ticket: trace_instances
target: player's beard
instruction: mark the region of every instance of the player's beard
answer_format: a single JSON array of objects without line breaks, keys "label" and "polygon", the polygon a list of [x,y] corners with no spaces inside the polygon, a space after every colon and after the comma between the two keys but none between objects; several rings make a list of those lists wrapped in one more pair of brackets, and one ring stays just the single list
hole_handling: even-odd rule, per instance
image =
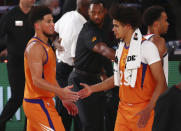
[{"label": "player's beard", "polygon": [[52,37],[53,35],[54,34],[49,34],[45,32],[42,33],[48,38]]}]

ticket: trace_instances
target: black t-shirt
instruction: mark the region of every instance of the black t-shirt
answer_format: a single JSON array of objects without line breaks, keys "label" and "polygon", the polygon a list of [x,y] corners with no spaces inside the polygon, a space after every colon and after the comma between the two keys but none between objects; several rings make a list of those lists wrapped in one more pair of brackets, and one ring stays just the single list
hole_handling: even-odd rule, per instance
[{"label": "black t-shirt", "polygon": [[164,94],[160,96],[156,104],[155,109],[155,116],[152,131],[181,131],[181,90],[177,88],[175,87],[177,86],[172,86],[174,87],[169,88]]},{"label": "black t-shirt", "polygon": [[28,14],[24,14],[21,10],[19,6],[17,6],[4,15],[2,17],[0,20],[0,43],[1,45],[1,40],[5,38],[3,37],[6,37],[6,45],[8,52],[8,57],[10,56],[16,58],[18,57],[23,58],[24,56],[24,50],[27,44],[30,39],[34,34],[34,30],[32,25],[30,24],[28,16],[30,15]]},{"label": "black t-shirt", "polygon": [[97,25],[90,21],[86,22],[88,23],[85,23],[78,37],[76,48],[75,57],[75,68],[79,69],[80,70],[85,71],[89,73],[93,73],[97,74],[100,73],[103,67],[103,60],[106,58],[101,55],[93,51],[94,46],[98,43],[101,42],[105,42],[104,40],[103,33],[102,29],[98,28]]}]

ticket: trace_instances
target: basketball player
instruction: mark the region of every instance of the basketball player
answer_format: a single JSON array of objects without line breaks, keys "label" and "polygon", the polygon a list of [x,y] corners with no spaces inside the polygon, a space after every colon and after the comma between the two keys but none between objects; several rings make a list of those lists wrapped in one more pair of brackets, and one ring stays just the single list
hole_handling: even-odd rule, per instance
[{"label": "basketball player", "polygon": [[[92,94],[92,93],[110,89],[116,86],[113,85],[120,86],[119,91],[119,96],[121,100],[119,103],[116,122],[115,127],[115,131],[151,131],[154,115],[154,107],[157,100],[161,93],[165,91],[166,87],[166,82],[163,71],[162,64],[157,47],[153,43],[149,41],[142,41],[142,36],[139,28],[141,17],[140,13],[134,8],[117,5],[118,6],[113,7],[111,12],[113,19],[113,30],[116,38],[121,40],[119,47],[116,53],[115,68],[114,75],[101,83],[91,86],[81,83],[85,88],[78,92],[82,99]],[[135,64],[131,64],[134,68],[130,68],[130,62]],[[129,55],[136,53],[138,55]],[[139,46],[134,46],[135,43]],[[140,48],[137,47],[140,46]]]},{"label": "basketball player", "polygon": [[168,85],[168,56],[166,44],[165,39],[162,37],[160,36],[162,35],[166,33],[167,33],[168,27],[167,15],[164,8],[160,6],[152,6],[147,9],[146,9],[144,13],[143,18],[145,24],[148,28],[147,35],[144,36],[146,39],[151,41],[157,46],[160,56],[163,61],[163,64],[164,72],[166,79]]},{"label": "basketball player", "polygon": [[48,43],[48,39],[54,32],[54,27],[53,18],[50,9],[46,7],[41,6],[33,8],[30,14],[30,19],[34,27],[35,31],[35,35],[29,42],[25,50],[24,56],[25,62],[24,61],[25,67],[25,76],[26,80],[24,96],[23,107],[25,114],[27,117],[27,131],[47,130],[52,131],[54,130],[59,131],[63,131],[65,130],[61,121],[61,119],[56,110],[53,98],[55,94],[60,97],[60,99],[67,101],[72,101],[70,102],[77,101],[78,97],[77,93],[70,91],[71,86],[66,88],[60,88],[56,80],[56,62],[55,55],[51,47]]}]

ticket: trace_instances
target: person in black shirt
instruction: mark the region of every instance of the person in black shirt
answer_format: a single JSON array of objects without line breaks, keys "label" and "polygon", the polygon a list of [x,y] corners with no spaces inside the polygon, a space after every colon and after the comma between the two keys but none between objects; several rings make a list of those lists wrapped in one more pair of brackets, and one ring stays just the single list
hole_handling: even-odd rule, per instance
[{"label": "person in black shirt", "polygon": [[1,40],[5,38],[6,36],[6,44],[8,55],[8,64],[7,62],[8,77],[11,89],[11,97],[6,104],[0,116],[0,130],[3,131],[5,130],[5,125],[8,120],[14,115],[17,110],[22,104],[22,102],[24,94],[25,78],[24,73],[24,50],[29,39],[33,36],[34,32],[32,25],[29,22],[29,18],[28,20],[29,13],[35,1],[36,0],[20,0],[19,6],[15,7],[2,17],[0,21],[0,43],[1,45]]},{"label": "person in black shirt", "polygon": [[[181,122],[181,82],[176,85],[174,85],[170,88],[163,94],[160,96],[156,104],[155,109],[155,114],[154,121],[152,129],[152,131],[181,131],[180,120]],[[181,73],[181,61],[179,67],[180,75]]]},{"label": "person in black shirt", "polygon": [[[68,83],[74,85],[74,91],[78,91],[82,89],[82,88],[79,83],[86,83],[90,85],[98,83],[101,81],[100,77],[100,73],[101,73],[104,66],[104,62],[105,58],[106,57],[112,60],[116,59],[115,58],[115,51],[107,46],[104,39],[103,32],[103,27],[105,12],[106,14],[103,2],[98,0],[92,0],[90,5],[89,8],[89,14],[90,20],[86,23],[84,25],[79,35],[77,42],[76,50],[75,55],[74,68],[69,77]],[[80,120],[81,126],[81,131],[104,131],[104,99],[103,92],[99,93],[97,93],[85,99],[77,101],[76,104],[79,111],[78,116]]]},{"label": "person in black shirt", "polygon": [[72,11],[76,9],[76,6],[77,0],[64,0],[62,8],[62,16],[67,12]]}]

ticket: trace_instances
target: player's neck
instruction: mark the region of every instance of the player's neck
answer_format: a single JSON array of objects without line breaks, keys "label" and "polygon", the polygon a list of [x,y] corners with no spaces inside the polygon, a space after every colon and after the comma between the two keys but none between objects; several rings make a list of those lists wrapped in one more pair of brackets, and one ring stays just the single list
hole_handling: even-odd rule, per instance
[{"label": "player's neck", "polygon": [[148,27],[148,31],[147,34],[155,34],[160,36],[160,34],[158,30],[158,29],[150,27]]},{"label": "player's neck", "polygon": [[128,46],[129,47],[132,36],[134,32],[133,30],[129,30],[126,34],[125,36],[126,36],[124,39],[124,41],[127,47]]},{"label": "player's neck", "polygon": [[35,36],[36,37],[37,37],[45,43],[49,42],[48,41],[48,37],[47,37],[44,35],[40,33],[36,33]]}]

